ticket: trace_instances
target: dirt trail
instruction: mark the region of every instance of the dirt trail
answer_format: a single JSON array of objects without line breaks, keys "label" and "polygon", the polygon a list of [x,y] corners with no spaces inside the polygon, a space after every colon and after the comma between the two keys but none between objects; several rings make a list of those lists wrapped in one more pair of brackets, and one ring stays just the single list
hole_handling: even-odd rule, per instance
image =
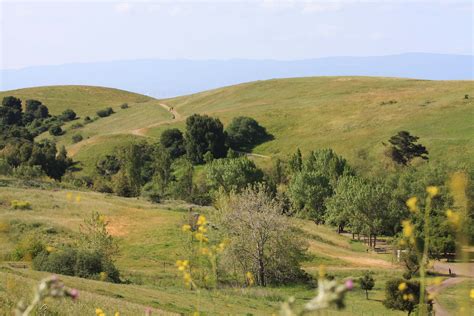
[{"label": "dirt trail", "polygon": [[[458,276],[454,277],[451,277],[445,280],[439,285],[432,285],[427,288],[427,291],[430,293],[436,294],[449,287],[453,286],[462,282],[466,280],[472,280],[474,277],[474,265],[471,263],[458,263],[436,262],[434,266],[434,270],[439,273],[446,274],[446,276],[449,272],[449,269]],[[449,311],[447,311],[435,298],[433,307],[435,312],[435,316],[447,316],[451,315]]]},{"label": "dirt trail", "polygon": [[69,158],[75,156],[80,150],[82,148],[87,145],[93,144],[98,142],[101,137],[105,135],[109,135],[130,134],[142,137],[151,137],[146,134],[150,128],[162,125],[171,123],[182,120],[183,118],[174,108],[167,105],[163,103],[159,103],[159,105],[172,114],[172,119],[158,122],[142,128],[127,131],[123,131],[105,134],[97,135],[91,137],[78,143],[72,145],[67,148]]}]

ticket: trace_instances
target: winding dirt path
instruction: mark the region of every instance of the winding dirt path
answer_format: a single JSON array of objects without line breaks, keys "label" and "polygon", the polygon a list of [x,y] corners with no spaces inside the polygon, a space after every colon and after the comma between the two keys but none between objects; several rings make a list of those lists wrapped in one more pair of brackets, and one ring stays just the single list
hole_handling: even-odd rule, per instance
[{"label": "winding dirt path", "polygon": [[[443,290],[447,288],[455,285],[467,280],[474,280],[474,265],[471,263],[457,263],[435,262],[434,269],[436,272],[448,275],[450,269],[452,269],[452,272],[458,275],[455,277],[451,277],[445,280],[439,285],[432,285],[427,288],[428,293],[437,294]],[[448,316],[452,314],[442,306],[436,298],[435,298],[433,307],[436,316]]]},{"label": "winding dirt path", "polygon": [[142,128],[132,130],[131,133],[132,134],[137,136],[148,137],[147,133],[150,128],[156,127],[162,125],[171,123],[181,121],[185,118],[175,110],[174,107],[170,107],[170,106],[164,103],[159,103],[159,105],[172,114],[172,118],[171,120],[167,120],[155,123]]}]

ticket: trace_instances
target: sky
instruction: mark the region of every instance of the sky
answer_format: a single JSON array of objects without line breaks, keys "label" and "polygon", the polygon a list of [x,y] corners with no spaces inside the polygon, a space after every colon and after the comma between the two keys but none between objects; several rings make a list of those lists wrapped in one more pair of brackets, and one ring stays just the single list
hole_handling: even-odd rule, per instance
[{"label": "sky", "polygon": [[373,56],[415,52],[458,54],[473,54],[473,1],[442,0],[424,1],[398,0],[392,1],[330,0],[308,1],[289,0],[205,1],[131,1],[127,2],[105,1],[36,1],[0,0],[0,69],[13,69],[34,66],[71,63],[142,59],[147,58],[170,59],[265,59],[288,60],[305,59],[332,56]]}]

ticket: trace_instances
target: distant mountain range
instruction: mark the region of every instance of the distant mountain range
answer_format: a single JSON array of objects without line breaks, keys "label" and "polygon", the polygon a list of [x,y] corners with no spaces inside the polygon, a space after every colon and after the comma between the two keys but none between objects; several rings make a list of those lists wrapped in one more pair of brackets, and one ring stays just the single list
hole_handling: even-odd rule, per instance
[{"label": "distant mountain range", "polygon": [[335,76],[348,75],[398,77],[437,80],[474,80],[474,55],[433,54],[425,53],[408,53],[406,54],[370,57],[332,57],[291,61],[238,59],[222,60],[171,60],[151,59],[69,64],[49,66],[38,66],[19,69],[0,70],[0,90],[8,90],[27,87],[50,85],[68,85],[75,84],[113,87],[161,98],[183,95],[224,86],[263,79],[315,76]]}]

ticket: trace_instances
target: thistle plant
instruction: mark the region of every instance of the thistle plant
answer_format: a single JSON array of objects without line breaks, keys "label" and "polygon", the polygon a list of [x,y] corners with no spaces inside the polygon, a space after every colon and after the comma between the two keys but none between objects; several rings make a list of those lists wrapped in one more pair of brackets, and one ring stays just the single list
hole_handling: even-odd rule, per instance
[{"label": "thistle plant", "polygon": [[54,298],[70,298],[74,300],[78,298],[79,293],[77,289],[73,289],[67,288],[61,280],[56,276],[54,275],[49,277],[42,280],[39,284],[35,290],[34,296],[31,302],[28,304],[22,301],[19,302],[15,311],[15,316],[26,316],[30,315],[39,304],[49,297]]}]

